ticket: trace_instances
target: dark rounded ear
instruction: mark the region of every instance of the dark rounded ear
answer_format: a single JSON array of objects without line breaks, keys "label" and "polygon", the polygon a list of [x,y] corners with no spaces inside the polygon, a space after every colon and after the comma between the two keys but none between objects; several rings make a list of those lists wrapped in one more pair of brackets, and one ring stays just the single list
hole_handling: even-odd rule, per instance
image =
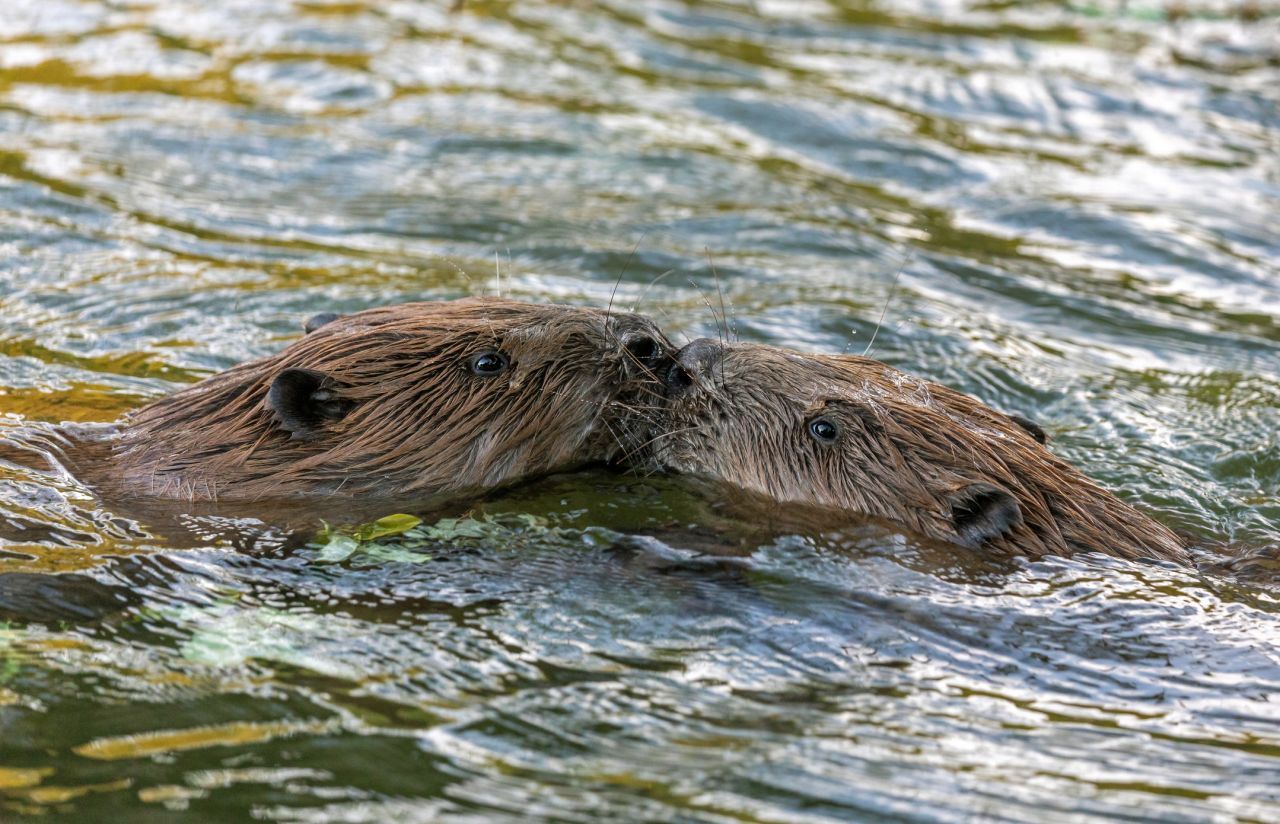
[{"label": "dark rounded ear", "polygon": [[1013,422],[1023,429],[1034,439],[1042,445],[1048,443],[1048,437],[1044,430],[1037,423],[1022,415],[1014,413],[1006,416]]},{"label": "dark rounded ear", "polygon": [[1024,521],[1017,499],[1008,491],[987,483],[975,482],[949,495],[952,521],[960,544],[971,547],[978,547],[986,541],[1002,537]]},{"label": "dark rounded ear", "polygon": [[307,440],[315,437],[323,424],[328,421],[340,420],[355,404],[338,396],[339,386],[330,376],[318,371],[294,368],[287,368],[277,375],[268,392],[267,401],[283,428],[291,433],[292,439]]},{"label": "dark rounded ear", "polygon": [[328,324],[343,317],[341,314],[330,312],[315,314],[304,323],[304,333],[309,334]]}]

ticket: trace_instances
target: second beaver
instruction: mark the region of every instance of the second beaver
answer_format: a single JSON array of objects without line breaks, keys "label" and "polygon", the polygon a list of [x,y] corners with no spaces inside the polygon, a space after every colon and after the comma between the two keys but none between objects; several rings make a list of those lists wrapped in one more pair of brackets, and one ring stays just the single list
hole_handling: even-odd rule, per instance
[{"label": "second beaver", "polygon": [[1004,415],[961,393],[863,357],[802,354],[764,345],[728,344],[701,338],[682,348],[665,376],[666,400],[650,446],[650,460],[659,467],[723,481],[779,501],[807,504],[892,521],[931,539],[1036,557],[1098,551],[1128,558],[1153,558],[1186,562],[1191,559],[1185,544],[1171,531],[1117,498],[1045,448],[1043,431],[1029,421]]},{"label": "second beaver", "polygon": [[128,415],[97,485],[114,494],[195,500],[245,500],[324,495],[426,496],[484,489],[531,476],[618,457],[638,443],[636,407],[652,405],[661,386],[655,371],[673,349],[650,321],[637,315],[596,309],[530,304],[493,298],[470,298],[447,302],[411,303],[313,319],[304,338],[276,354],[229,369]]}]

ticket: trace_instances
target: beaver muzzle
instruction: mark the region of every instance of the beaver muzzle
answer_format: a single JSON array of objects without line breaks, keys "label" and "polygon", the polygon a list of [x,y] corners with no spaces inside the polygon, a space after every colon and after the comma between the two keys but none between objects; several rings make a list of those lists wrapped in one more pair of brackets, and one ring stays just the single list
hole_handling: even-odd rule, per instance
[{"label": "beaver muzzle", "polygon": [[718,341],[707,338],[699,338],[687,344],[675,354],[674,361],[666,371],[663,381],[668,398],[676,398],[688,393],[694,386],[700,384],[710,376],[714,368],[724,356],[724,346]]}]

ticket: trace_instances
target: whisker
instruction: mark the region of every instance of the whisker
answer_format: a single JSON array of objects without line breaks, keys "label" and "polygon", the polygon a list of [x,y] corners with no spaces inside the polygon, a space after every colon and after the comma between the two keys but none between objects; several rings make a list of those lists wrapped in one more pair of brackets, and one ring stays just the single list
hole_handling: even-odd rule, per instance
[{"label": "whisker", "polygon": [[514,269],[514,265],[510,249],[511,248],[505,246],[508,258],[508,275],[507,273],[508,290],[510,291],[511,280]]},{"label": "whisker", "polygon": [[713,306],[703,291],[691,277],[688,281],[698,293],[702,299],[704,304],[712,314],[716,329],[718,339],[723,345],[724,341],[724,334],[721,328],[720,321]]},{"label": "whisker", "polygon": [[474,281],[456,262],[451,259],[446,258],[445,262],[467,281],[470,290],[474,295],[476,291]]},{"label": "whisker", "polygon": [[637,450],[642,449],[664,438],[690,431],[696,431],[699,427],[695,425],[679,429],[666,431],[648,440],[643,442],[637,446]]},{"label": "whisker", "polygon": [[[629,411],[642,412],[661,411],[665,409],[665,405],[660,404],[648,405],[627,405],[614,401]],[[661,398],[661,396],[655,394],[654,397]]]},{"label": "whisker", "polygon": [[[663,438],[672,436],[697,429],[697,425],[670,431],[662,433],[636,448],[641,449]],[[647,478],[651,477],[662,471],[663,467],[650,463],[642,477]]]},{"label": "whisker", "polygon": [[[726,346],[732,337],[732,333],[728,314],[725,305],[724,295],[718,273],[711,256],[709,247],[704,247],[704,252],[715,283],[720,302],[721,316],[724,327],[724,337],[721,341],[722,346]],[[725,380],[724,357],[719,359],[721,384],[723,387]]]},{"label": "whisker", "polygon": [[713,275],[719,297],[722,318],[723,318],[726,331],[726,336],[730,342],[736,336],[736,329],[731,323],[726,307],[725,299],[717,269],[712,258],[709,248],[704,246],[704,252],[707,257],[708,265]]},{"label": "whisker", "polygon": [[[666,320],[674,324],[674,320],[664,308],[658,306],[658,310]],[[686,345],[690,342],[687,336],[683,332],[677,333],[678,335],[684,339],[684,345]]]},{"label": "whisker", "polygon": [[628,311],[634,312],[648,293],[651,287],[667,276],[675,272],[676,268],[672,268],[663,272],[649,282],[642,291],[639,297],[633,303]]},{"label": "whisker", "polygon": [[665,411],[663,407],[652,406],[648,406],[628,408],[627,406],[619,404],[619,408],[623,410],[625,415],[631,418],[641,420],[645,423],[650,424],[654,423],[660,418],[662,413]]},{"label": "whisker", "polygon": [[606,319],[610,318],[612,306],[622,279],[625,275],[637,251],[639,246],[643,241],[647,233],[642,233],[640,238],[636,242],[628,256],[616,280],[612,291],[610,297],[606,311]]},{"label": "whisker", "polygon": [[914,252],[912,251],[904,257],[895,274],[888,293],[875,329],[871,338],[866,348],[862,354],[863,358],[868,356],[875,342],[879,332],[882,327],[889,305],[894,295],[901,275],[906,265],[914,258]]},{"label": "whisker", "polygon": [[599,419],[614,440],[615,443],[623,455],[624,460],[630,463],[632,455],[628,449],[625,441],[617,432],[607,418],[601,417]]}]

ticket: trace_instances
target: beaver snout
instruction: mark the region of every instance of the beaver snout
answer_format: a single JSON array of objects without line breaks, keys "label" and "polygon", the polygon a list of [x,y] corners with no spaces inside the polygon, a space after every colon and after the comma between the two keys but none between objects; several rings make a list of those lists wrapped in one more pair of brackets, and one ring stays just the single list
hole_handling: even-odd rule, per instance
[{"label": "beaver snout", "polygon": [[621,344],[626,373],[629,378],[647,382],[661,379],[672,360],[674,348],[652,322],[642,316],[631,314],[618,314],[609,319],[609,329],[613,339]]},{"label": "beaver snout", "polygon": [[624,336],[623,345],[629,357],[631,364],[639,368],[641,375],[661,376],[672,360],[669,348],[656,337],[644,332],[633,332]]},{"label": "beaver snout", "polygon": [[700,338],[689,343],[676,353],[674,362],[667,371],[664,382],[669,397],[677,397],[684,393],[710,373],[712,369],[722,358],[724,349],[720,342],[707,338]]}]

